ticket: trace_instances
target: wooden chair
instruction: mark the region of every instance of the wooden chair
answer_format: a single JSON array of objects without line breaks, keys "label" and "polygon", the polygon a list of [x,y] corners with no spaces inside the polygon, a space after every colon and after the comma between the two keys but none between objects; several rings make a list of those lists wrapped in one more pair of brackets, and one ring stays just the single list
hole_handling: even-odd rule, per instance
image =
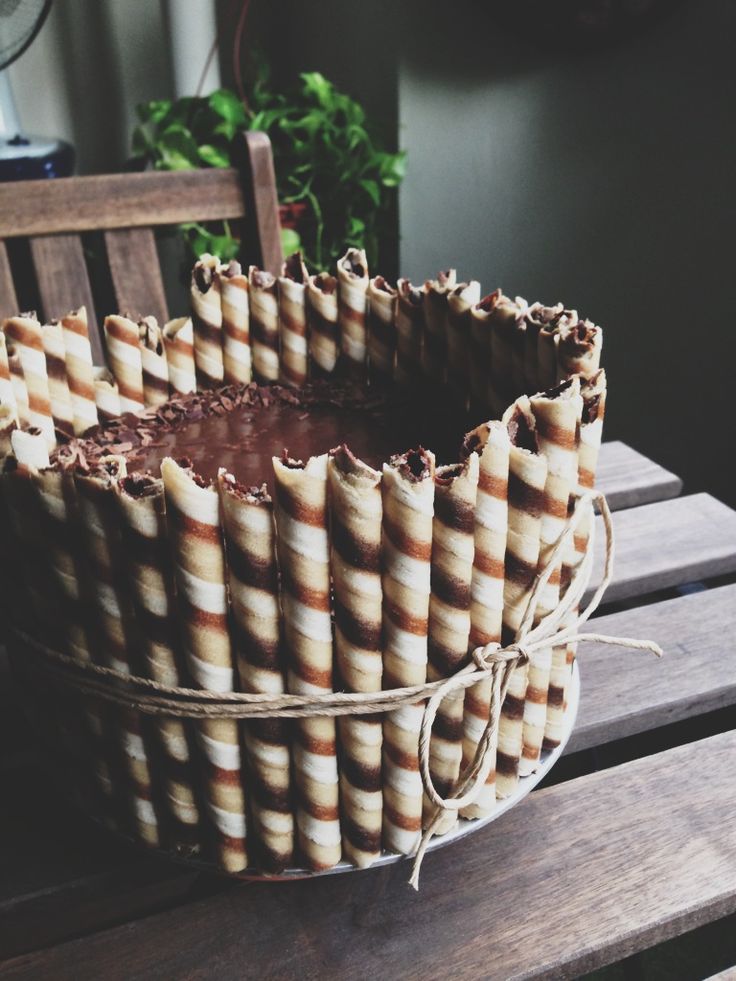
[{"label": "wooden chair", "polygon": [[130,173],[18,182],[0,185],[0,318],[19,312],[18,295],[5,240],[27,238],[39,301],[39,316],[48,320],[84,304],[88,313],[93,354],[97,363],[103,362],[103,347],[81,233],[102,231],[116,308],[137,315],[154,314],[162,324],[169,316],[153,228],[185,222],[227,219],[239,223],[244,257],[277,274],[282,262],[277,196],[270,141],[264,133],[248,132],[237,149],[238,169]]}]

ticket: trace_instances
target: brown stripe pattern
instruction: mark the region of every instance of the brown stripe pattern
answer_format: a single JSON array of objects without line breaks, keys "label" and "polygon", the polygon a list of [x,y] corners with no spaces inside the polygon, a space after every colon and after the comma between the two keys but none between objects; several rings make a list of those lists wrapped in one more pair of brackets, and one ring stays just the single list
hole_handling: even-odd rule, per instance
[{"label": "brown stripe pattern", "polygon": [[281,276],[278,282],[278,303],[281,356],[280,365],[280,377],[283,382],[299,387],[305,384],[308,374],[307,318],[306,299],[306,286],[308,274],[300,253],[296,252],[284,262]]},{"label": "brown stripe pattern", "polygon": [[93,387],[95,402],[95,411],[101,425],[121,415],[121,402],[117,383],[109,370],[104,367],[93,367]]},{"label": "brown stripe pattern", "polygon": [[222,333],[222,310],[220,288],[220,280],[217,275],[219,259],[205,252],[193,266],[190,288],[190,298],[194,340],[194,354],[198,386],[204,389],[220,386],[224,379],[224,367]]},{"label": "brown stripe pattern", "polygon": [[318,376],[330,375],[335,367],[337,361],[339,346],[337,279],[325,272],[309,277],[307,285],[307,312],[309,327],[309,352],[311,357],[313,373]]},{"label": "brown stripe pattern", "polygon": [[[162,460],[161,471],[165,492],[168,534],[174,560],[179,615],[188,668],[196,685],[215,691],[232,691],[234,686],[233,655],[229,633],[224,551],[217,490],[170,458]],[[207,811],[215,830],[217,863],[226,871],[239,871],[248,866],[245,799],[241,779],[241,758],[237,723],[230,719],[207,719],[197,724],[197,737],[205,767],[205,790]]]},{"label": "brown stripe pattern", "polygon": [[170,391],[175,394],[189,394],[197,390],[194,350],[194,336],[193,323],[191,317],[180,317],[167,322],[162,329],[162,337],[168,368]]},{"label": "brown stripe pattern", "polygon": [[366,362],[367,346],[367,292],[369,284],[369,276],[367,258],[364,250],[350,248],[337,264],[338,292],[338,315],[341,353],[347,365],[354,370],[362,371]]},{"label": "brown stripe pattern", "polygon": [[[312,458],[305,464],[285,458],[273,460],[276,489],[276,521],[278,536],[278,554],[282,580],[281,596],[288,663],[288,690],[294,693],[327,692],[332,690],[333,646],[330,606],[329,546],[327,527],[327,455]],[[317,717],[296,721],[293,756],[297,795],[297,829],[300,852],[307,867],[314,870],[327,869],[338,863],[341,855],[341,835],[338,806],[338,773],[336,751],[336,727],[334,718]]]},{"label": "brown stripe pattern", "polygon": [[98,423],[94,387],[92,354],[89,338],[86,308],[82,306],[77,310],[69,313],[61,319],[63,333],[67,379],[72,403],[75,435],[79,436]]},{"label": "brown stripe pattern", "polygon": [[217,271],[220,289],[222,320],[223,366],[225,384],[246,384],[251,381],[252,371],[252,363],[250,342],[249,285],[248,278],[243,272],[240,264],[234,258],[226,265],[219,265]]},{"label": "brown stripe pattern", "polygon": [[123,315],[112,315],[105,318],[104,329],[107,351],[108,364],[117,384],[119,395],[121,412],[137,413],[145,407],[143,381],[142,359],[139,343],[139,325]]},{"label": "brown stripe pattern", "polygon": [[447,300],[447,351],[448,359],[447,370],[448,384],[454,397],[464,405],[468,398],[470,381],[470,338],[471,308],[480,301],[480,283],[476,281],[458,284],[449,292]]},{"label": "brown stripe pattern", "polygon": [[249,269],[250,305],[250,337],[252,353],[252,369],[256,380],[263,382],[277,381],[279,377],[279,326],[277,288],[276,278],[270,273],[251,265]]},{"label": "brown stripe pattern", "polygon": [[[217,475],[228,564],[228,583],[240,687],[244,692],[281,694],[285,691],[284,674],[281,656],[278,581],[272,501],[264,488],[245,488],[222,469]],[[253,820],[255,860],[268,872],[278,872],[292,864],[294,845],[294,821],[292,816],[289,730],[284,719],[262,719],[243,722],[243,734],[249,766],[249,793]]]},{"label": "brown stripe pattern", "polygon": [[[425,683],[427,671],[427,647],[431,573],[431,560],[435,462],[433,454],[420,448],[391,458],[383,467],[383,561],[384,689]],[[403,707],[384,716],[383,728],[384,740],[384,811],[383,828],[384,848],[403,854],[411,854],[418,842],[422,823],[423,788],[419,772],[418,747],[423,710],[423,703]]]},{"label": "brown stripe pattern", "polygon": [[397,300],[397,291],[381,276],[377,276],[370,280],[367,296],[368,302],[367,337],[369,374],[374,381],[387,382],[393,378],[396,341],[395,311]]},{"label": "brown stripe pattern", "polygon": [[33,313],[9,318],[2,325],[7,341],[12,342],[15,352],[19,355],[28,398],[28,425],[40,430],[50,448],[56,446],[56,439],[50,399],[49,383],[43,345],[42,327]]},{"label": "brown stripe pattern", "polygon": [[147,406],[159,406],[169,399],[169,374],[165,348],[163,342],[162,331],[155,317],[147,316],[138,322],[142,367],[142,374],[144,399]]},{"label": "brown stripe pattern", "polygon": [[0,329],[0,405],[7,410],[5,417],[7,421],[8,417],[18,424],[18,418],[16,402],[11,377],[7,351],[6,341],[4,332]]},{"label": "brown stripe pattern", "polygon": [[[331,532],[331,566],[335,605],[335,649],[338,674],[347,691],[377,692],[382,688],[382,595],[380,562],[382,517],[381,474],[358,460],[344,444],[331,452],[328,464],[328,480]],[[338,721],[341,748],[340,783],[342,811],[341,821],[344,857],[360,868],[369,866],[380,855],[383,801],[381,787],[382,745],[381,717],[341,717]]]},{"label": "brown stripe pattern", "polygon": [[456,286],[456,272],[454,268],[439,272],[437,278],[425,283],[425,331],[422,349],[422,367],[425,378],[432,382],[444,382],[446,373],[447,349],[447,298],[449,291]]},{"label": "brown stripe pattern", "polygon": [[42,337],[46,366],[52,415],[56,429],[70,437],[74,436],[74,416],[67,376],[63,329],[58,320],[42,326]]},{"label": "brown stripe pattern", "polygon": [[408,279],[402,278],[397,281],[397,300],[395,316],[397,353],[396,378],[398,382],[419,378],[422,372],[421,361],[422,342],[426,327],[425,322],[425,305],[426,285],[420,288],[414,287]]}]

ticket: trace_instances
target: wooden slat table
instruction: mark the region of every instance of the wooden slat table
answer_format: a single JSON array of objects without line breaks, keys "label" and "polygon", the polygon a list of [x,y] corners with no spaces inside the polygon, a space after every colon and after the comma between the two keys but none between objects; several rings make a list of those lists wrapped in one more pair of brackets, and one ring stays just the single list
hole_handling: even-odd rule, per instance
[{"label": "wooden slat table", "polygon": [[[607,603],[594,625],[603,633],[655,638],[666,650],[662,662],[638,652],[588,644],[581,652],[582,697],[577,726],[553,780],[498,821],[464,841],[427,856],[418,896],[408,888],[406,863],[356,874],[284,884],[238,884],[148,856],[108,837],[59,804],[49,811],[41,771],[24,740],[22,724],[6,684],[0,694],[0,770],[4,791],[0,815],[0,978],[260,978],[445,977],[474,978],[569,977],[618,960],[736,912],[736,779],[736,513],[705,494],[680,497],[681,481],[619,442],[603,446],[600,483],[616,513],[617,564]],[[629,747],[633,736],[645,747],[654,738],[660,750],[596,771],[585,761],[609,747]],[[704,974],[717,972],[731,964],[724,954]]]}]

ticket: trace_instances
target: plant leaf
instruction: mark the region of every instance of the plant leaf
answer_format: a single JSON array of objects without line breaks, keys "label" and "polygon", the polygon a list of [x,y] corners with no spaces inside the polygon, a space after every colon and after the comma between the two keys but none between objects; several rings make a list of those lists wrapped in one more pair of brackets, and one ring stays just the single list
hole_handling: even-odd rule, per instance
[{"label": "plant leaf", "polygon": [[211,108],[218,116],[237,126],[244,126],[246,123],[246,114],[243,104],[237,95],[232,91],[225,89],[220,89],[212,93],[209,97],[208,101]]},{"label": "plant leaf", "polygon": [[302,249],[301,237],[295,229],[287,228],[282,228],[280,233],[282,249],[284,256],[288,256]]},{"label": "plant leaf", "polygon": [[218,168],[226,168],[230,166],[231,161],[228,153],[221,149],[210,144],[201,144],[198,149],[199,157],[210,166]]}]

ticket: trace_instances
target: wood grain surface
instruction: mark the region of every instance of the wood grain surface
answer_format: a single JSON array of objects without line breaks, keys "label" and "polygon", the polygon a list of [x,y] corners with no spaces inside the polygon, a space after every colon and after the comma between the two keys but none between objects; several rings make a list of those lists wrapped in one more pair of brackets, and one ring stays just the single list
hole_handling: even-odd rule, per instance
[{"label": "wood grain surface", "polygon": [[619,440],[602,444],[597,473],[597,486],[605,493],[611,510],[618,510],[678,496],[682,489],[682,480]]},{"label": "wood grain surface", "polygon": [[20,312],[17,298],[13,282],[12,272],[5,243],[0,238],[0,320],[6,317],[15,315]]},{"label": "wood grain surface", "polygon": [[117,307],[115,311],[125,314],[136,320],[148,315],[154,315],[162,327],[169,320],[168,309],[154,233],[151,228],[131,228],[106,231],[104,236]]},{"label": "wood grain surface", "polygon": [[275,275],[280,275],[283,258],[274,168],[270,140],[264,132],[246,132],[244,136],[244,143],[239,152],[241,178],[247,202],[245,227],[249,244],[259,252],[257,264]]}]

